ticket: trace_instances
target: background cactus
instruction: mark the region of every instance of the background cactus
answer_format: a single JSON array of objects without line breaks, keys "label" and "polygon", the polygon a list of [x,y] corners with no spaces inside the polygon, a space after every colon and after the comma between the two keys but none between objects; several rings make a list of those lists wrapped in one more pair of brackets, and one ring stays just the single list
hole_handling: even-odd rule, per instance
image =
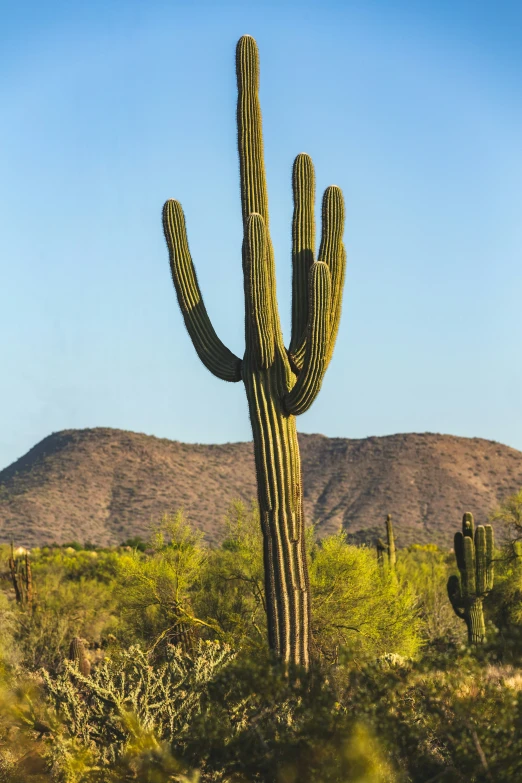
[{"label": "background cactus", "polygon": [[163,213],[164,230],[169,249],[172,275],[184,321],[200,359],[211,372],[225,381],[244,381],[253,433],[259,504],[264,543],[265,587],[269,645],[284,662],[308,667],[310,643],[310,594],[305,547],[300,458],[294,416],[307,411],[317,395],[332,354],[339,325],[346,258],[343,245],[344,207],[341,190],[333,185],[325,191],[322,206],[322,237],[317,262],[314,258],[315,236],[314,206],[315,184],[313,163],[307,154],[298,154],[293,167],[293,190],[292,257],[293,265],[292,332],[289,350],[284,345],[277,304],[274,256],[270,235],[259,94],[259,66],[257,44],[251,36],[243,36],[237,44],[236,57],[238,92],[237,115],[243,231],[242,263],[244,276],[246,349],[242,361],[224,346],[216,334],[205,309],[189,250],[183,212],[179,202],[167,200]]},{"label": "background cactus", "polygon": [[396,572],[396,554],[395,541],[391,515],[388,513],[386,520],[387,541],[388,559],[389,567],[391,572],[394,573]]},{"label": "background cactus", "polygon": [[86,655],[85,648],[83,641],[80,637],[76,637],[71,640],[69,648],[69,660],[73,662],[77,665],[78,669],[82,675],[87,676],[90,674],[91,666],[89,661]]},{"label": "background cactus", "polygon": [[494,573],[493,555],[494,537],[491,525],[478,526],[475,532],[472,513],[464,513],[461,531],[455,533],[454,546],[457,564],[461,577],[451,576],[447,582],[448,595],[454,610],[458,617],[465,620],[468,631],[468,640],[470,644],[480,644],[486,641],[486,634],[483,610],[483,599],[493,587]]},{"label": "background cactus", "polygon": [[32,609],[34,596],[31,564],[28,552],[24,552],[23,557],[15,557],[14,545],[11,541],[11,553],[9,559],[9,568],[11,580],[14,588],[16,601],[21,607],[25,608]]},{"label": "background cactus", "polygon": [[394,535],[391,515],[388,514],[386,520],[386,525],[387,543],[385,544],[380,537],[374,540],[374,544],[376,549],[379,566],[384,575],[385,569],[385,559],[390,573],[394,576],[396,575],[396,552]]}]

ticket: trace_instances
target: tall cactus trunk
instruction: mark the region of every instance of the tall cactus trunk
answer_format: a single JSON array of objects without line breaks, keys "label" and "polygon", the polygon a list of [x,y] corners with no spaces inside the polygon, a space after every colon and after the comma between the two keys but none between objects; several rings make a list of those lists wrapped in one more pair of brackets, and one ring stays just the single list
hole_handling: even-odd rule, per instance
[{"label": "tall cactus trunk", "polygon": [[292,230],[293,293],[292,304],[292,333],[289,348],[285,348],[277,305],[274,255],[270,234],[259,96],[259,62],[257,45],[251,36],[242,36],[236,48],[236,68],[238,88],[237,116],[243,232],[242,258],[245,301],[245,351],[243,360],[233,354],[219,339],[206,312],[190,254],[181,204],[171,199],[164,205],[163,224],[169,250],[172,275],[183,317],[198,356],[213,375],[230,382],[244,381],[253,433],[260,513],[264,542],[265,586],[269,645],[285,663],[309,667],[310,629],[310,596],[305,547],[299,451],[294,417],[308,410],[318,393],[334,348],[340,319],[346,257],[342,240],[344,225],[344,204],[341,190],[335,186],[327,187],[322,202],[322,233],[317,262],[315,258],[315,178],[312,160],[303,152],[295,158],[292,179],[294,203]]},{"label": "tall cactus trunk", "polygon": [[471,602],[465,618],[468,632],[468,643],[471,645],[480,645],[485,643],[486,639],[486,631],[483,608],[483,602],[481,598],[478,598]]},{"label": "tall cactus trunk", "polygon": [[246,360],[243,365],[243,379],[245,384],[253,433],[256,470],[258,481],[258,498],[264,545],[265,592],[269,645],[284,662],[297,662],[306,667],[309,662],[310,622],[310,596],[305,544],[300,460],[295,417],[285,414],[271,390],[272,383],[278,385],[278,362],[268,371],[253,369]]}]

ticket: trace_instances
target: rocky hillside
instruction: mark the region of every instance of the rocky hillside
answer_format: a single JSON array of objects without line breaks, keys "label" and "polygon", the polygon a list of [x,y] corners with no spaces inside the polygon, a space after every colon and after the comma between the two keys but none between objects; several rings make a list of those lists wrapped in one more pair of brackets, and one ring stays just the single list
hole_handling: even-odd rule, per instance
[{"label": "rocky hillside", "polygon": [[[116,544],[133,535],[147,536],[150,525],[164,514],[183,507],[194,525],[205,531],[208,542],[217,542],[223,530],[223,517],[230,502],[238,497],[248,503],[256,495],[252,444],[192,445],[120,430],[100,428],[64,431],[50,435],[0,474],[0,540],[31,546],[54,542],[80,541],[105,545]],[[316,523],[320,534],[345,529],[362,540],[380,528],[387,513],[393,514],[399,545],[432,542],[449,547],[463,512],[470,509],[481,522],[497,504],[522,486],[522,453],[492,441],[431,434],[403,434],[357,439],[328,438],[320,435],[300,435],[307,519]]]}]

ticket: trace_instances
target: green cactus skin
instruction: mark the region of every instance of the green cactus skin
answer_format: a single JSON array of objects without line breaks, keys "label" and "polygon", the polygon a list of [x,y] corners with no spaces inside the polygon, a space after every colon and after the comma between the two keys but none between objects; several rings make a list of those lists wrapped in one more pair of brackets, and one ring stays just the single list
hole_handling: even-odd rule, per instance
[{"label": "green cactus skin", "polygon": [[314,217],[315,182],[312,161],[307,154],[299,154],[294,162],[292,180],[294,207],[292,230],[293,291],[291,343],[288,351],[284,345],[277,304],[274,256],[270,235],[259,93],[259,61],[256,41],[244,35],[237,44],[236,63],[238,90],[237,116],[243,231],[242,263],[244,277],[246,350],[242,361],[227,349],[217,337],[204,306],[188,246],[184,216],[179,202],[167,200],[163,213],[164,230],[169,249],[172,276],[182,314],[194,347],[205,366],[218,377],[231,382],[244,381],[253,434],[259,502],[264,543],[265,592],[270,647],[283,662],[308,668],[310,653],[310,592],[305,547],[301,471],[295,416],[305,412],[316,398],[332,354],[339,324],[345,269],[345,254],[342,242],[344,223],[344,204],[341,190],[334,185],[326,189],[322,205],[322,233],[318,261],[314,261],[315,224]]},{"label": "green cactus skin", "polygon": [[466,621],[469,645],[483,644],[486,640],[486,633],[483,610],[483,598],[493,589],[494,575],[493,553],[494,549],[494,537],[491,525],[479,526],[475,529],[473,517],[469,512],[463,515],[462,532],[455,533],[454,548],[461,579],[455,575],[449,578],[447,588],[450,601],[457,616]]},{"label": "green cactus skin", "polygon": [[84,645],[82,639],[78,637],[76,637],[71,640],[69,648],[69,660],[76,664],[81,674],[89,677],[91,669],[90,663],[86,655]]}]

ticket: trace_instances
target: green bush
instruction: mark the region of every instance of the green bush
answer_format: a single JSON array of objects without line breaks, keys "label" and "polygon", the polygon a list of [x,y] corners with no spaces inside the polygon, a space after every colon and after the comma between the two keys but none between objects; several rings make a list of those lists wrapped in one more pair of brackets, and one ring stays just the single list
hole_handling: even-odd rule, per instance
[{"label": "green bush", "polygon": [[[270,658],[265,639],[262,545],[257,508],[235,503],[229,511],[223,545],[208,548],[180,514],[162,518],[146,551],[45,548],[31,552],[35,598],[33,609],[17,606],[7,573],[0,596],[0,678],[0,783],[59,781],[65,783],[115,783],[127,780],[196,783],[422,783],[430,782],[502,783],[522,779],[522,691],[520,619],[521,584],[516,542],[497,556],[495,588],[484,602],[488,617],[498,630],[494,643],[481,650],[468,651],[445,592],[454,557],[432,546],[413,546],[399,552],[395,575],[380,569],[373,549],[349,545],[343,533],[316,541],[309,529],[307,543],[313,598],[314,665],[309,673],[285,671]],[[84,677],[66,657],[70,640],[79,636],[90,642],[91,673]],[[188,653],[178,640],[181,627],[194,635]]]},{"label": "green bush", "polygon": [[399,550],[397,568],[401,580],[409,585],[417,596],[420,616],[422,620],[422,633],[427,644],[440,645],[463,643],[466,638],[466,630],[463,624],[455,614],[448,598],[447,587],[448,577],[456,571],[455,558],[454,553],[442,551],[436,545],[412,545],[403,550]]}]

